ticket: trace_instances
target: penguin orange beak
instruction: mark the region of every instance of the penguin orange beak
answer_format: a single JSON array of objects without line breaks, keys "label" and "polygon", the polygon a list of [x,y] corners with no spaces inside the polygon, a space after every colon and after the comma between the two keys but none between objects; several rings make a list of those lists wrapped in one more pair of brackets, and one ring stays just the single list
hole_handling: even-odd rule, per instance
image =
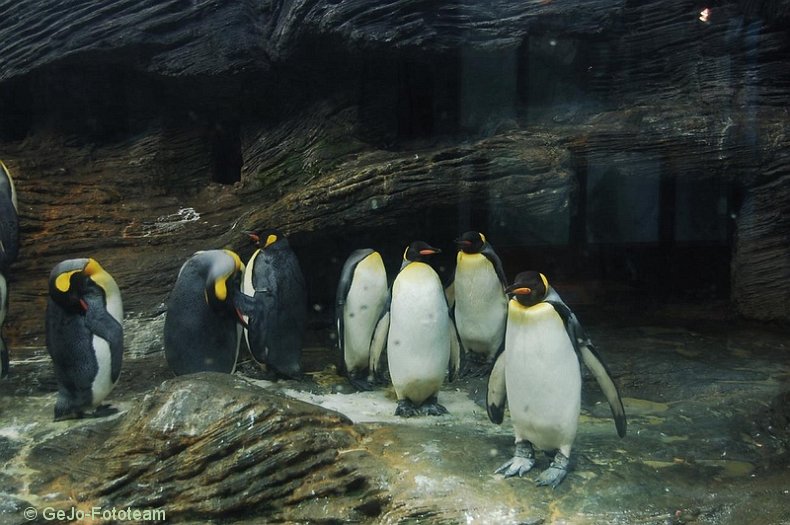
[{"label": "penguin orange beak", "polygon": [[527,287],[520,287],[512,289],[507,292],[514,295],[527,295],[531,294],[532,290],[531,288]]},{"label": "penguin orange beak", "polygon": [[430,249],[424,249],[419,251],[420,255],[431,255],[441,253],[441,250],[437,248],[434,248]]},{"label": "penguin orange beak", "polygon": [[246,232],[245,232],[248,236],[253,242],[258,243],[260,242],[260,237],[256,232],[248,231]]},{"label": "penguin orange beak", "polygon": [[248,323],[244,320],[244,316],[243,315],[238,307],[235,307],[234,310],[239,322],[242,326],[243,328],[248,329]]}]

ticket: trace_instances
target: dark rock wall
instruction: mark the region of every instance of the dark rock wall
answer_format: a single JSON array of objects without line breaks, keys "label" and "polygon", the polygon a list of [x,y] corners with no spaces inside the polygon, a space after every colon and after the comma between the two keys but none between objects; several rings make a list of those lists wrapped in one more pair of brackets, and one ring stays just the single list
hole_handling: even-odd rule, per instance
[{"label": "dark rock wall", "polygon": [[11,273],[11,310],[6,329],[16,347],[41,344],[46,273],[59,259],[91,253],[117,277],[129,312],[146,318],[157,315],[182,261],[196,249],[225,246],[250,254],[241,230],[265,224],[278,226],[290,234],[307,270],[312,302],[326,313],[342,260],[351,249],[368,243],[382,248],[395,271],[404,244],[418,236],[442,243],[468,227],[485,229],[507,255],[510,273],[535,265],[566,278],[621,279],[678,291],[702,282],[731,297],[732,303],[746,317],[788,321],[789,286],[787,112],[790,77],[790,2],[715,2],[707,22],[699,20],[702,6],[694,2],[462,2],[176,1],[50,2],[26,0],[0,3],[0,155],[16,176],[22,219],[22,251]]}]

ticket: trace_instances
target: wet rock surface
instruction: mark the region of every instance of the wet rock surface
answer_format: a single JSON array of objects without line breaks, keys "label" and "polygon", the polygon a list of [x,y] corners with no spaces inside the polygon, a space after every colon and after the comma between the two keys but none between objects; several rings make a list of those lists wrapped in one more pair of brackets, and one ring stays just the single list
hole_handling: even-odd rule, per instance
[{"label": "wet rock surface", "polygon": [[84,508],[91,505],[164,508],[170,522],[197,523],[232,512],[236,522],[283,521],[398,523],[405,522],[439,523],[710,524],[783,524],[790,520],[790,479],[786,438],[778,430],[786,421],[785,400],[790,376],[786,358],[788,334],[783,328],[735,323],[716,314],[719,304],[708,309],[676,306],[637,316],[629,308],[578,312],[620,386],[629,420],[628,436],[618,439],[605,401],[591,375],[584,376],[582,414],[567,479],[555,490],[535,486],[532,472],[520,479],[505,479],[492,472],[513,454],[513,438],[507,415],[501,428],[490,423],[484,411],[485,378],[464,378],[444,386],[438,397],[451,413],[444,417],[396,418],[394,393],[388,388],[356,393],[334,370],[335,350],[318,346],[305,349],[306,379],[271,383],[248,363],[234,377],[211,374],[173,378],[160,353],[126,360],[119,385],[108,400],[121,412],[108,418],[52,423],[55,385],[50,364],[39,356],[17,363],[3,393],[0,420],[0,489],[4,494],[0,523],[21,523],[25,507]]}]

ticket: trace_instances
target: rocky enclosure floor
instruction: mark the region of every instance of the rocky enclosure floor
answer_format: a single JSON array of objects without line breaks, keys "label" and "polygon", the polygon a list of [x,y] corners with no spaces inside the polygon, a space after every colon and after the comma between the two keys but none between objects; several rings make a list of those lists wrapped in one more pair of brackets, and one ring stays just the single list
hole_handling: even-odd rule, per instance
[{"label": "rocky enclosure floor", "polygon": [[[619,440],[605,401],[592,376],[584,375],[582,413],[568,477],[556,490],[535,486],[533,479],[549,460],[540,456],[535,471],[520,479],[506,479],[492,472],[512,454],[513,438],[508,416],[501,427],[489,423],[484,407],[485,378],[464,378],[444,386],[438,398],[451,411],[447,417],[396,418],[394,391],[386,386],[371,392],[354,392],[335,371],[336,350],[316,345],[305,350],[305,380],[272,382],[264,379],[251,363],[242,363],[235,376],[258,387],[345,414],[361,432],[359,447],[370,453],[382,467],[381,489],[389,494],[388,503],[371,522],[457,523],[656,524],[790,524],[790,465],[786,395],[790,378],[790,335],[785,329],[760,325],[744,325],[721,319],[680,319],[676,311],[665,315],[616,321],[591,315],[588,329],[620,386],[628,418],[628,435]],[[87,435],[107,424],[104,418],[52,423],[56,385],[50,363],[40,348],[23,361],[12,361],[13,375],[3,383],[0,405],[0,523],[25,523],[25,508],[45,509],[49,501],[69,496],[51,493],[54,484],[40,484],[41,443],[63,436]],[[121,411],[110,418],[122,420],[148,393],[172,377],[161,353],[126,360],[120,381],[108,401]],[[235,522],[254,521],[254,517],[241,514]],[[326,508],[329,523],[333,512],[331,500]]]}]

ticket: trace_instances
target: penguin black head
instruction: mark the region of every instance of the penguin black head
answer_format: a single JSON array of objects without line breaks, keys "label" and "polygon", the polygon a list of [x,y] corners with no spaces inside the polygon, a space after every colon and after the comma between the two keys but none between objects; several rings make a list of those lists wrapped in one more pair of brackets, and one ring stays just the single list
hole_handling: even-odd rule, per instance
[{"label": "penguin black head", "polygon": [[288,243],[281,231],[272,228],[258,231],[250,231],[246,232],[254,244],[261,249],[265,249],[276,243],[281,242]]},{"label": "penguin black head", "polygon": [[475,231],[467,231],[454,241],[459,250],[469,254],[480,253],[483,249],[486,242],[486,238],[482,233]]},{"label": "penguin black head", "polygon": [[49,284],[49,293],[54,302],[66,310],[83,313],[87,311],[89,305],[84,298],[90,289],[96,288],[103,291],[102,280],[106,273],[96,260],[91,258],[68,259],[56,265],[50,273]]},{"label": "penguin black head", "polygon": [[441,249],[433,247],[424,241],[413,241],[406,249],[403,256],[404,262],[421,262],[426,260],[426,258],[436,254],[441,253]]},{"label": "penguin black head", "polygon": [[541,273],[534,271],[526,271],[518,274],[513,283],[506,288],[505,291],[509,297],[514,298],[522,305],[527,307],[535,305],[544,300],[547,294],[549,285],[546,277]]}]

